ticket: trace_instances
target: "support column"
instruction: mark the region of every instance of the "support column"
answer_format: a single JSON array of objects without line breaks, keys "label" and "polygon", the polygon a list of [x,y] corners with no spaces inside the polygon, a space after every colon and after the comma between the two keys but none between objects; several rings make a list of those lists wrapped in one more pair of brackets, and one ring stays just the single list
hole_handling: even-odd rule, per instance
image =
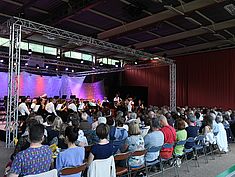
[{"label": "support column", "polygon": [[171,111],[175,111],[176,109],[176,64],[174,63],[170,65],[169,65],[170,81],[170,109]]},{"label": "support column", "polygon": [[7,110],[6,131],[6,147],[9,148],[14,146],[13,142],[16,137],[17,139],[18,131],[18,113],[19,93],[20,69],[20,54],[21,34],[21,26],[19,25],[15,25],[13,22],[8,25],[10,29],[10,36],[9,57],[8,78],[8,89],[7,106]]}]

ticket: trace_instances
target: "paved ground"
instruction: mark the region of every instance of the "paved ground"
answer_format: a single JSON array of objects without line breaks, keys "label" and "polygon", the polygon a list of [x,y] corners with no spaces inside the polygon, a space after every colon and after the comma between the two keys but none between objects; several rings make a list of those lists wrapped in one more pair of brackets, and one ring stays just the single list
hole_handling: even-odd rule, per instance
[{"label": "paved ground", "polygon": [[[200,164],[200,167],[195,167],[195,162],[193,161],[189,162],[190,171],[188,174],[187,169],[185,164],[182,164],[180,168],[179,169],[180,177],[214,177],[216,176],[230,167],[235,164],[235,144],[231,144],[231,150],[232,151],[227,154],[223,154],[221,157],[217,156],[216,156],[215,160],[211,160],[211,157],[209,157],[209,163],[205,164],[204,158],[202,156],[199,160]],[[5,166],[8,161],[13,149],[7,149],[5,148],[5,144],[2,142],[0,142],[0,177],[3,176]],[[164,174],[165,177],[171,177],[175,176],[174,169],[167,170]],[[157,176],[161,176],[161,174],[159,175],[154,175]]]},{"label": "paved ground", "polygon": [[5,142],[0,141],[0,177],[2,177],[4,173],[4,170],[6,165],[9,160],[11,153],[12,155],[13,149],[9,149],[5,148]]}]

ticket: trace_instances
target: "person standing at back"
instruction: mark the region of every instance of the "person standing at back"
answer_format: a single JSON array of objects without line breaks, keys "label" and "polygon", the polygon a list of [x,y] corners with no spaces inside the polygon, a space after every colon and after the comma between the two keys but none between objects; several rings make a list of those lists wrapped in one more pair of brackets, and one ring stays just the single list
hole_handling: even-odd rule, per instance
[{"label": "person standing at back", "polygon": [[18,153],[15,157],[11,168],[8,177],[15,177],[22,176],[39,174],[50,170],[51,164],[53,161],[52,156],[52,152],[49,146],[43,145],[42,144],[42,143],[44,139],[44,126],[41,124],[37,124],[30,127],[29,126],[29,131],[30,147],[25,150]]},{"label": "person standing at back", "polygon": [[[159,122],[162,128],[161,129],[161,130],[164,135],[164,144],[174,144],[176,141],[176,132],[174,128],[168,124],[167,119],[164,115],[161,115],[158,117],[159,121]],[[173,147],[171,148],[162,148],[162,151],[161,149],[160,155],[161,157],[166,159],[171,157],[173,152]]]}]

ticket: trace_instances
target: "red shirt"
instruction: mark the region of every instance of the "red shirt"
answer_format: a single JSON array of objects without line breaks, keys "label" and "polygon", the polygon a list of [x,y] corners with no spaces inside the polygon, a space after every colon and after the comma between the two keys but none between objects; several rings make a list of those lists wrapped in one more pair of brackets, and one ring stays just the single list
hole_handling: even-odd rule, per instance
[{"label": "red shirt", "polygon": [[[163,131],[164,137],[164,145],[165,143],[174,144],[176,141],[176,132],[174,128],[172,126],[168,125],[169,126],[163,126],[165,127],[161,128],[162,133]],[[170,158],[172,155],[174,148],[163,148],[160,153],[161,157],[164,158]]]}]

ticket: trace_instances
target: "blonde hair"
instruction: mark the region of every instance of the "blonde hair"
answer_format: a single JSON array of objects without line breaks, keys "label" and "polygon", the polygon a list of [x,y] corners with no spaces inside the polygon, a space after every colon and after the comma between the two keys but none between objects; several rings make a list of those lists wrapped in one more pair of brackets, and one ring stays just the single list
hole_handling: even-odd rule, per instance
[{"label": "blonde hair", "polygon": [[56,117],[54,120],[52,126],[54,131],[55,130],[60,131],[61,126],[63,122],[61,118],[60,117]]},{"label": "blonde hair", "polygon": [[140,135],[141,133],[138,121],[136,120],[134,120],[130,122],[129,125],[129,135]]}]

